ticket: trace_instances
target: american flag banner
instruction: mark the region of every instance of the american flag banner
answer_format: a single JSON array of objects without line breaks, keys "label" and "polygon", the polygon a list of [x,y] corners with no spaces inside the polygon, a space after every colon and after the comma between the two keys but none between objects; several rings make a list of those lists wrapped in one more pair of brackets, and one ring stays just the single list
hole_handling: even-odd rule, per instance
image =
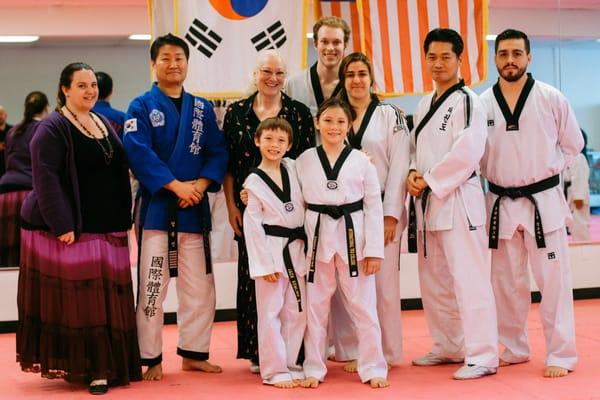
[{"label": "american flag banner", "polygon": [[[453,29],[460,33],[465,43],[461,71],[461,75],[469,86],[485,81],[487,72],[487,44],[485,38],[487,27],[487,0],[328,0],[314,0],[315,16],[332,15],[344,18],[353,29],[352,42],[349,51],[362,51],[373,61],[375,86],[378,94],[387,97],[424,93],[433,90],[433,83],[426,70],[423,48],[423,42],[427,33],[432,29],[440,27]],[[360,46],[357,46],[356,40],[360,40]]]},{"label": "american flag banner", "polygon": [[190,46],[190,56],[188,74],[185,84],[186,90],[210,99],[234,99],[242,97],[245,90],[249,87],[251,74],[260,51],[268,49],[276,49],[285,61],[289,75],[298,71],[305,65],[306,49],[305,31],[308,8],[307,0],[295,0],[283,2],[276,0],[148,0],[151,23],[151,31],[153,39],[170,32],[183,38]]}]

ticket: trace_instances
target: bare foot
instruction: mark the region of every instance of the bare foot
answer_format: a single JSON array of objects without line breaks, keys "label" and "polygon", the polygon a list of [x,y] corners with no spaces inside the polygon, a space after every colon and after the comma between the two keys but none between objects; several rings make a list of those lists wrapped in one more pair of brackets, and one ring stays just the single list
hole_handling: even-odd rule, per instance
[{"label": "bare foot", "polygon": [[369,381],[371,388],[384,388],[389,386],[389,382],[384,378],[373,378]]},{"label": "bare foot", "polygon": [[567,369],[561,367],[555,366],[547,366],[544,371],[544,377],[554,378],[566,376],[569,372]]},{"label": "bare foot", "polygon": [[212,364],[206,360],[195,360],[187,358],[182,358],[182,370],[187,371],[196,370],[204,372],[213,373],[221,373],[222,369],[220,366]]},{"label": "bare foot", "polygon": [[313,377],[308,377],[301,382],[301,386],[305,388],[317,388],[319,385],[319,381],[317,378]]},{"label": "bare foot", "polygon": [[147,381],[157,380],[161,380],[163,376],[162,368],[162,364],[160,363],[158,364],[147,368],[146,372],[143,375],[143,380],[149,380]]},{"label": "bare foot", "polygon": [[330,361],[337,362],[337,360],[335,354],[336,353],[332,353],[328,355],[327,359]]},{"label": "bare foot", "polygon": [[357,360],[352,360],[344,365],[343,368],[344,371],[350,373],[356,373],[357,371]]},{"label": "bare foot", "polygon": [[273,384],[274,387],[279,388],[289,389],[297,387],[299,385],[294,381],[283,381],[281,382],[280,382]]},{"label": "bare foot", "polygon": [[530,361],[528,360],[521,361],[515,362],[511,362],[504,360],[501,357],[499,360],[499,367],[503,367],[515,365],[525,363]]}]

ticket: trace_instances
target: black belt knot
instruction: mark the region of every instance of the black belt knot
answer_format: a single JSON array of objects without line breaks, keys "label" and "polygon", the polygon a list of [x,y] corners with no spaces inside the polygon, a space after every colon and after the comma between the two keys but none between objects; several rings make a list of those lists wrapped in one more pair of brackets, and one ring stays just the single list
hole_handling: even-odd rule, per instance
[{"label": "black belt knot", "polygon": [[283,259],[289,279],[297,301],[299,312],[302,312],[301,299],[301,292],[297,276],[295,272],[289,249],[289,245],[296,240],[302,240],[304,243],[304,251],[306,254],[307,248],[307,237],[303,227],[289,228],[283,226],[263,224],[263,226],[266,235],[270,236],[286,238],[288,239],[283,250]]},{"label": "black belt knot", "polygon": [[489,248],[498,249],[500,217],[500,202],[503,197],[508,197],[514,200],[520,198],[527,198],[534,206],[534,226],[536,243],[538,248],[546,248],[541,217],[537,203],[533,195],[559,185],[561,180],[558,174],[532,184],[519,187],[513,187],[507,188],[499,186],[489,181],[489,190],[498,196],[493,205],[490,218],[489,237]]},{"label": "black belt knot", "polygon": [[[178,198],[174,195],[169,197],[168,210],[168,225],[167,230],[168,252],[168,259],[169,277],[178,277],[178,233],[177,224]],[[206,275],[212,273],[212,260],[210,244],[210,232],[208,223],[202,218],[203,234],[203,245],[205,260]],[[210,211],[207,194],[205,194],[199,205],[200,207],[199,211],[202,217],[202,207],[207,207]]]},{"label": "black belt knot", "polygon": [[307,208],[312,211],[317,212],[318,216],[313,240],[310,264],[308,276],[308,282],[313,284],[316,267],[316,255],[318,246],[320,226],[321,215],[326,214],[332,218],[337,219],[344,217],[346,228],[346,236],[347,252],[350,276],[354,277],[358,276],[358,265],[356,251],[355,233],[352,219],[350,214],[363,209],[363,201],[362,199],[355,202],[339,205],[307,204]]},{"label": "black belt knot", "polygon": [[[417,221],[415,201],[414,202],[415,197],[411,195],[410,199],[409,208],[408,236],[408,249],[409,253],[417,253]],[[423,251],[424,257],[427,257],[426,236],[426,212],[428,199],[432,191],[428,185],[421,193],[421,204],[423,219]],[[474,170],[467,180],[477,176],[477,174]]]}]

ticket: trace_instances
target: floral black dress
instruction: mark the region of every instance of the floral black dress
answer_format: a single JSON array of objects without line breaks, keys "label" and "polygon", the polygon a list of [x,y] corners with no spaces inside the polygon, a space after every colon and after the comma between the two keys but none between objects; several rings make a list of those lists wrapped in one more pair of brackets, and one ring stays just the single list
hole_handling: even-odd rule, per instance
[{"label": "floral black dress", "polygon": [[[257,93],[230,105],[226,114],[223,127],[229,150],[228,172],[233,176],[235,204],[242,212],[245,208],[239,197],[242,186],[249,173],[250,169],[257,167],[261,160],[260,153],[254,142],[254,134],[260,122],[253,110],[252,105]],[[258,364],[257,315],[256,309],[255,286],[249,274],[248,257],[244,237],[235,237],[238,244],[238,280],[236,305],[237,309],[237,321],[238,345],[237,358],[248,359]],[[282,93],[282,107],[278,115],[288,121],[292,127],[294,136],[292,146],[286,157],[294,159],[307,149],[315,146],[315,131],[313,118],[308,107]]]}]

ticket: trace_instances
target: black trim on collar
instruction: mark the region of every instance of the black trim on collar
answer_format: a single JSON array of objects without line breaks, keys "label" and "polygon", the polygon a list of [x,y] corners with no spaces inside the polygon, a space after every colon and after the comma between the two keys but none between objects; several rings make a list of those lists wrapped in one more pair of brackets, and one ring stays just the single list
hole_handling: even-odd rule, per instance
[{"label": "black trim on collar", "polygon": [[527,99],[534,85],[535,81],[533,78],[531,73],[528,73],[526,82],[520,94],[515,107],[514,113],[512,113],[502,93],[498,81],[493,87],[493,94],[501,110],[506,122],[506,131],[515,131],[519,130],[519,120]]},{"label": "black trim on collar", "polygon": [[289,175],[286,168],[281,164],[280,166],[282,178],[282,189],[277,185],[266,172],[258,168],[252,168],[249,173],[254,173],[260,177],[267,185],[278,198],[285,204],[291,201],[291,189]]},{"label": "black trim on collar", "polygon": [[[317,61],[310,68],[309,73],[314,96],[317,104],[317,108],[321,106],[321,105],[325,100],[317,71]],[[335,97],[342,89],[342,82],[340,81],[336,86],[333,91],[331,97]]]},{"label": "black trim on collar", "polygon": [[461,79],[459,82],[448,89],[437,99],[433,95],[429,110],[421,121],[415,130],[415,144],[421,130],[422,130],[444,102],[450,95],[456,91],[461,89],[465,86],[465,82]]},{"label": "black trim on collar", "polygon": [[380,103],[378,99],[372,99],[368,106],[357,133],[355,133],[353,127],[351,127],[348,136],[348,141],[350,145],[354,148],[358,150],[362,150],[362,140],[371,118],[377,107]]},{"label": "black trim on collar", "polygon": [[336,181],[340,171],[345,161],[353,149],[349,146],[345,146],[335,163],[332,169],[326,154],[324,150],[322,145],[316,147],[317,154],[319,158],[321,164],[326,176],[329,181]]}]

